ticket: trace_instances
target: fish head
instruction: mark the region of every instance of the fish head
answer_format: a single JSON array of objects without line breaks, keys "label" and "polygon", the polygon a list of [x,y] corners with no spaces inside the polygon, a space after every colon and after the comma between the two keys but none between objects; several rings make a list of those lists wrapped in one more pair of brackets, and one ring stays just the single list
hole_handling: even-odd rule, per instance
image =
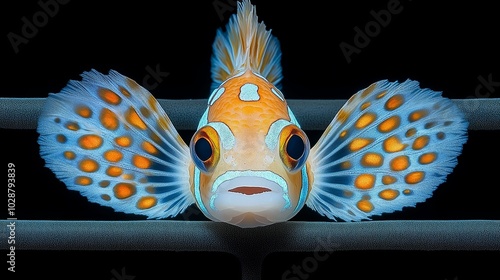
[{"label": "fish head", "polygon": [[256,227],[289,220],[302,208],[308,192],[309,184],[306,162],[310,147],[309,141],[304,131],[301,130],[282,96],[281,92],[265,79],[249,71],[238,76],[229,79],[216,89],[209,100],[208,109],[190,143],[192,161],[192,191],[199,207],[208,218],[217,221],[221,221],[242,227]]}]

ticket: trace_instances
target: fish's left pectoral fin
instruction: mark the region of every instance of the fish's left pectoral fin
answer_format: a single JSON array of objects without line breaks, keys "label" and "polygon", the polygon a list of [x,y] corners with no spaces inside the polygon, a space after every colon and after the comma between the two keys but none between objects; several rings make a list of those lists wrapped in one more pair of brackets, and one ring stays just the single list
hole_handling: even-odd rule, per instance
[{"label": "fish's left pectoral fin", "polygon": [[383,81],[375,83],[353,95],[340,110],[321,137],[311,150],[309,161],[314,179],[306,205],[321,214],[331,219],[339,218],[345,221],[357,221],[367,219],[371,216],[396,211],[408,206],[414,206],[430,197],[437,186],[444,182],[457,163],[457,159],[467,138],[467,123],[458,107],[450,100],[441,96],[440,92],[420,88],[418,82],[408,80],[402,83]]},{"label": "fish's left pectoral fin", "polygon": [[188,165],[190,161],[189,150],[158,102],[149,92],[134,81],[112,70],[107,76],[93,70],[82,74],[82,81],[72,81],[59,93],[49,95],[43,108],[38,124],[40,152],[48,167],[69,189],[78,191],[90,201],[109,207],[121,212],[144,215],[150,218],[165,218],[177,215],[194,202],[190,190]]}]

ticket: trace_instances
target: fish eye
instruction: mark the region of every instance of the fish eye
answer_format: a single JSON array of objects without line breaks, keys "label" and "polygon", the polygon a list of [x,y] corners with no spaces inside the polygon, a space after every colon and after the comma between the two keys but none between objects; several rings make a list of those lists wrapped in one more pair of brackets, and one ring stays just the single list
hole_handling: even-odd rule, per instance
[{"label": "fish eye", "polygon": [[305,133],[298,127],[294,125],[289,125],[284,128],[281,132],[280,137],[280,156],[284,164],[290,172],[294,172],[302,168],[305,163],[309,153],[310,146],[309,141]]},{"label": "fish eye", "polygon": [[215,129],[209,126],[204,126],[197,131],[193,136],[191,140],[190,146],[191,156],[195,164],[201,171],[206,172],[210,172],[217,163],[219,159],[219,138],[218,134]]},{"label": "fish eye", "polygon": [[203,138],[199,138],[195,143],[194,146],[194,150],[197,157],[202,161],[207,161],[212,156],[213,152],[212,147],[210,143],[207,139]]},{"label": "fish eye", "polygon": [[305,150],[305,145],[301,137],[297,135],[293,134],[295,135],[291,135],[286,144],[286,152],[290,158],[294,159],[295,160],[299,160],[300,158],[303,154]]}]

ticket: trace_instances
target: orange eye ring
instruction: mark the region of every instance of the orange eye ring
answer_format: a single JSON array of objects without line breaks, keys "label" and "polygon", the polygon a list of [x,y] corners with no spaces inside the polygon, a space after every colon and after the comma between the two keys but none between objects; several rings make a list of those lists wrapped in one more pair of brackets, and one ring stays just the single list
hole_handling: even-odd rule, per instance
[{"label": "orange eye ring", "polygon": [[279,139],[279,153],[283,163],[291,173],[297,171],[302,168],[306,161],[309,153],[310,148],[310,144],[307,135],[300,128],[295,125],[288,125],[282,129]]},{"label": "orange eye ring", "polygon": [[191,156],[195,164],[201,171],[206,172],[211,172],[219,160],[220,155],[219,136],[216,130],[210,126],[204,126],[197,131],[193,136],[190,142],[190,146]]}]

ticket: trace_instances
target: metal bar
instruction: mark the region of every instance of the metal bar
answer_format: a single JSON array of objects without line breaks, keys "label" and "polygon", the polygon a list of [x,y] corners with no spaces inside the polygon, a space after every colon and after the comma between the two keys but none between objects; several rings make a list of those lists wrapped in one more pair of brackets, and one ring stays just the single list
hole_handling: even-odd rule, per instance
[{"label": "metal bar", "polygon": [[[18,220],[15,223],[16,249],[21,250],[150,250],[224,252],[235,255],[240,261],[243,279],[260,279],[262,263],[265,257],[271,252],[329,252],[345,250],[500,250],[500,221],[484,220],[430,221],[378,221],[351,223],[323,222],[286,222],[258,228],[244,229],[222,223],[207,221],[170,221],[166,220],[128,221],[52,221]],[[10,220],[2,220],[1,227],[3,236],[8,236]],[[7,249],[9,244],[2,242],[0,248]]]},{"label": "metal bar", "polygon": [[[37,120],[44,102],[46,98],[0,98],[0,128],[15,129],[35,129],[37,125]],[[292,110],[304,129],[309,130],[324,130],[331,121],[337,112],[347,100],[312,100],[292,99],[287,101]],[[484,98],[482,99],[452,99],[464,113],[466,118],[469,122],[469,130],[496,130],[500,129],[500,98]],[[171,119],[175,126],[179,130],[192,130],[196,129],[198,122],[207,106],[206,99],[174,100],[160,99],[159,102]]]},{"label": "metal bar", "polygon": [[[245,252],[249,248],[265,253],[285,251],[314,251],[319,244],[327,244],[334,250],[500,250],[500,220],[451,220],[441,221],[437,220],[423,221],[402,220],[390,221],[371,221],[350,223],[344,222],[304,222],[290,221],[263,227],[244,229],[223,223],[208,221],[149,220],[139,221],[64,221],[42,220],[16,220],[16,248],[23,250],[163,250],[184,251],[212,251],[232,253],[238,255]],[[8,231],[7,226],[13,220],[2,220],[2,232]],[[0,248],[7,249],[7,242],[0,242]]]}]

